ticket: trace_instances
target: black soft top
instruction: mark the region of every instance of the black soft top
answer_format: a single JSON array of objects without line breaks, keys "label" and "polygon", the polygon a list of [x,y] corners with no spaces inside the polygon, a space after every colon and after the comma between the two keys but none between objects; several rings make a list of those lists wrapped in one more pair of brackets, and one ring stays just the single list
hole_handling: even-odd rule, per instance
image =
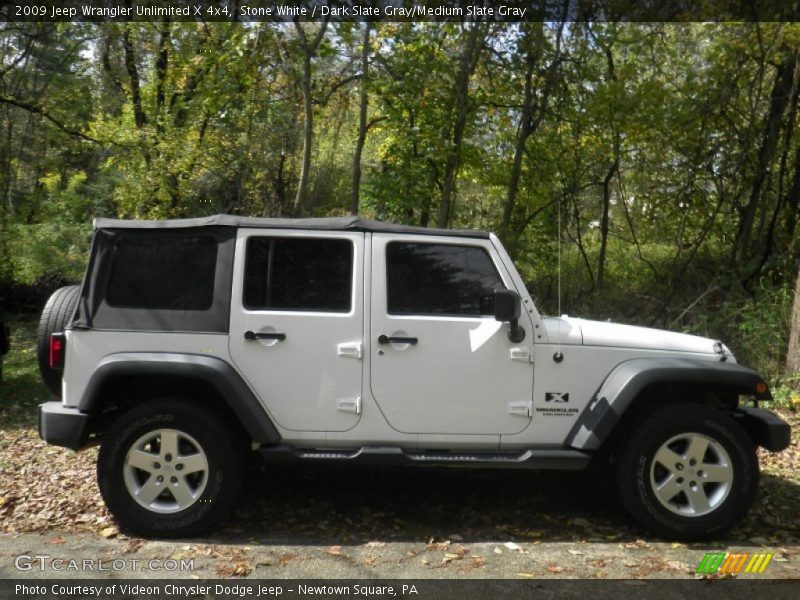
[{"label": "black soft top", "polygon": [[353,217],[303,218],[304,219],[246,217],[220,214],[206,217],[164,220],[124,220],[99,218],[94,220],[94,229],[178,229],[215,226],[229,227],[319,230],[397,233],[438,236],[451,236],[487,239],[490,233],[476,230],[461,230],[439,229],[401,225]]}]

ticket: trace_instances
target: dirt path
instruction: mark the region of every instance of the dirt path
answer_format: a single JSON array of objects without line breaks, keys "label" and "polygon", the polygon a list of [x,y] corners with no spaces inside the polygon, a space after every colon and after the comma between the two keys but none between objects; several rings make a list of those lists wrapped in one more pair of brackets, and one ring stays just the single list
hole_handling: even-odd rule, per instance
[{"label": "dirt path", "polygon": [[[695,570],[709,548],[639,540],[631,542],[504,542],[501,536],[495,541],[471,542],[452,540],[431,543],[404,541],[328,546],[313,544],[283,544],[214,539],[171,542],[103,538],[87,534],[46,535],[20,534],[0,538],[0,578],[30,577],[39,578],[123,577],[146,578],[213,578],[234,576],[265,579],[286,578],[306,579],[323,578],[637,578],[696,578]],[[740,574],[740,578],[800,578],[800,548],[795,545],[768,549],[775,554],[762,575]],[[764,552],[763,546],[726,546],[730,552]]]}]

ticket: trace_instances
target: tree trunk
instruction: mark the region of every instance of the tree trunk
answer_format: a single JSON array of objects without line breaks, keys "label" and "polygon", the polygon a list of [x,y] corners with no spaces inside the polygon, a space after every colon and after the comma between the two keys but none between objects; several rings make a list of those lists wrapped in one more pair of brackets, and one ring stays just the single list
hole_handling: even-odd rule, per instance
[{"label": "tree trunk", "polygon": [[533,74],[538,60],[538,54],[534,49],[534,45],[530,37],[532,37],[531,24],[525,24],[528,26],[526,37],[527,44],[525,77],[524,84],[523,103],[518,126],[513,162],[509,180],[507,199],[502,214],[500,230],[504,233],[508,231],[516,200],[521,172],[522,162],[527,141],[533,130],[531,124],[534,106]]},{"label": "tree trunk", "polygon": [[[621,157],[621,136],[613,114],[609,118],[609,127],[613,136],[612,144],[613,152],[613,160],[602,183],[602,212],[600,226],[601,242],[598,259],[597,280],[597,289],[601,291],[604,286],[605,267],[610,217],[611,181],[615,175],[619,176]],[[613,52],[611,44],[602,48],[606,57],[608,74],[608,82],[610,86],[617,83],[617,78]]]},{"label": "tree trunk", "polygon": [[322,23],[315,37],[310,43],[307,39],[302,25],[296,21],[295,26],[300,40],[303,53],[303,68],[301,86],[304,108],[304,133],[300,176],[294,204],[294,216],[301,216],[306,208],[308,198],[312,147],[313,139],[313,110],[312,87],[312,58],[316,57],[316,52],[323,38],[328,22],[327,18]]},{"label": "tree trunk", "polygon": [[367,88],[369,64],[369,52],[371,23],[367,21],[364,25],[364,35],[362,44],[361,65],[361,78],[358,135],[354,152],[353,165],[353,180],[350,211],[351,215],[357,215],[359,211],[361,175],[361,159],[367,133],[368,99]]},{"label": "tree trunk", "polygon": [[159,133],[163,133],[163,110],[165,103],[165,88],[169,62],[169,49],[171,30],[171,24],[168,19],[161,24],[157,58],[155,65],[156,83],[156,126]]},{"label": "tree trunk", "polygon": [[122,37],[124,52],[126,70],[130,81],[130,98],[132,105],[134,114],[134,118],[137,129],[142,129],[147,121],[142,105],[140,89],[140,79],[133,46],[130,37],[128,27],[124,27]]},{"label": "tree trunk", "polygon": [[786,362],[786,373],[790,376],[800,373],[800,272],[799,270],[796,282],[793,305],[791,314],[790,331]]},{"label": "tree trunk", "polygon": [[603,289],[609,225],[610,199],[611,192],[610,187],[611,182],[618,168],[618,162],[614,162],[607,172],[602,184],[602,192],[603,196],[601,221],[600,226],[601,241],[598,259],[597,280],[597,286],[598,290]]},{"label": "tree trunk", "polygon": [[296,194],[294,210],[295,216],[301,215],[307,203],[309,177],[313,136],[313,110],[311,92],[311,57],[306,53],[303,63],[303,78],[301,86],[304,110],[304,123],[302,155],[300,176]]},{"label": "tree trunk", "polygon": [[787,195],[787,203],[790,208],[787,219],[787,231],[790,242],[793,238],[795,233],[798,215],[800,211],[800,145],[795,149],[794,164],[794,172],[791,185]]},{"label": "tree trunk", "polygon": [[[528,140],[536,131],[543,118],[548,106],[551,93],[557,82],[556,74],[561,63],[561,45],[564,23],[562,21],[558,29],[554,56],[541,91],[541,101],[536,105],[533,83],[534,70],[539,60],[544,42],[544,23],[533,30],[533,23],[527,24],[525,40],[526,50],[526,64],[522,110],[520,116],[507,196],[502,215],[500,231],[508,236],[517,198],[523,158]],[[512,240],[504,240],[507,244]]]},{"label": "tree trunk", "polygon": [[784,51],[782,61],[777,70],[771,94],[770,107],[759,152],[757,169],[754,177],[749,200],[744,210],[737,237],[734,252],[734,257],[736,264],[750,257],[752,246],[752,239],[755,220],[763,201],[764,191],[768,178],[777,147],[781,124],[792,94],[797,60],[797,55]]},{"label": "tree trunk", "polygon": [[469,33],[459,61],[459,67],[455,84],[455,119],[452,138],[447,154],[443,180],[442,194],[438,211],[437,226],[444,229],[449,225],[455,186],[460,159],[460,154],[467,120],[469,83],[477,64],[480,53],[482,49],[485,29],[482,24],[474,24]]}]

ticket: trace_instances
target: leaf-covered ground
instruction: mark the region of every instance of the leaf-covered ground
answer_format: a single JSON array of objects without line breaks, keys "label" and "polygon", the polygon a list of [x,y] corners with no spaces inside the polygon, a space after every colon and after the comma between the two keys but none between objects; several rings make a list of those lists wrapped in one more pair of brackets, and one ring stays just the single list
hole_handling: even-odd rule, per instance
[{"label": "leaf-covered ground", "polygon": [[[611,483],[599,472],[580,473],[398,468],[393,469],[324,467],[266,468],[256,458],[248,468],[245,487],[231,516],[204,542],[228,547],[227,556],[236,548],[258,544],[316,547],[327,556],[342,554],[342,547],[360,547],[367,552],[360,560],[370,562],[369,549],[396,542],[411,543],[424,554],[407,557],[432,566],[454,564],[470,569],[481,569],[487,558],[475,553],[473,545],[491,544],[490,554],[516,552],[518,544],[601,543],[624,549],[649,544],[648,534],[633,525],[620,508]],[[18,321],[14,326],[14,347],[7,363],[0,404],[0,534],[43,533],[56,541],[72,534],[89,534],[130,544],[138,543],[119,532],[97,492],[94,469],[96,448],[77,453],[43,444],[35,430],[35,404],[47,398],[35,371],[32,344],[18,342],[32,335],[32,324]],[[800,420],[798,414],[783,410],[781,414],[793,424],[794,437],[790,448],[779,454],[761,453],[762,481],[760,496],[746,520],[723,539],[704,547],[752,546],[789,549],[787,555],[795,555],[800,540]],[[246,575],[252,571],[252,563],[230,559],[218,575]],[[292,562],[292,551],[273,559]]]}]

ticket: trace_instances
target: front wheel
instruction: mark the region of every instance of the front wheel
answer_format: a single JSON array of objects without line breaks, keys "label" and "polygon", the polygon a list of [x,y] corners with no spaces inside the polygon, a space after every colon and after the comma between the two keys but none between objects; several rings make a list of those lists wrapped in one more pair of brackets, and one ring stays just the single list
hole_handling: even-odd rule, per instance
[{"label": "front wheel", "polygon": [[98,483],[104,500],[122,528],[145,537],[185,537],[195,535],[207,529],[220,520],[236,497],[241,481],[241,459],[239,448],[230,430],[218,414],[189,400],[168,399],[148,402],[123,413],[105,435],[98,458]]},{"label": "front wheel", "polygon": [[714,408],[695,404],[682,404],[659,408],[639,423],[624,446],[617,462],[617,479],[622,503],[635,520],[648,529],[665,538],[685,540],[709,539],[729,529],[744,516],[752,504],[757,490],[759,470],[754,446],[747,434],[731,417]]}]

